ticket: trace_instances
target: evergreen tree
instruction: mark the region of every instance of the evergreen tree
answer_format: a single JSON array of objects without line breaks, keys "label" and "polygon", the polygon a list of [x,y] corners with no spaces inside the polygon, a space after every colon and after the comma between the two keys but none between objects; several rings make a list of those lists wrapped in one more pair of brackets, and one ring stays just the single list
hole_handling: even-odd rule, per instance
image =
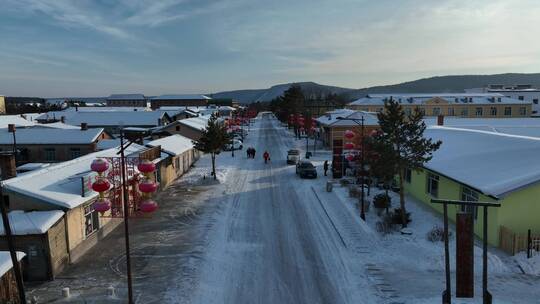
[{"label": "evergreen tree", "polygon": [[378,113],[379,124],[381,131],[375,136],[375,140],[379,143],[375,146],[380,149],[379,153],[393,162],[395,166],[390,166],[389,173],[396,173],[399,177],[400,201],[403,228],[407,226],[404,196],[404,185],[403,181],[405,170],[409,169],[418,170],[427,162],[432,159],[432,155],[441,145],[441,141],[434,142],[430,139],[423,137],[426,126],[422,119],[423,115],[418,108],[410,115],[406,116],[401,105],[391,98],[385,104],[383,111]]},{"label": "evergreen tree", "polygon": [[227,132],[226,128],[223,124],[219,123],[216,115],[212,114],[212,115],[208,121],[208,124],[201,137],[201,138],[193,142],[196,149],[205,153],[210,153],[212,162],[212,174],[215,179],[217,179],[216,174],[216,169],[215,161],[216,155],[220,153],[223,149],[225,145],[229,143],[231,139]]}]

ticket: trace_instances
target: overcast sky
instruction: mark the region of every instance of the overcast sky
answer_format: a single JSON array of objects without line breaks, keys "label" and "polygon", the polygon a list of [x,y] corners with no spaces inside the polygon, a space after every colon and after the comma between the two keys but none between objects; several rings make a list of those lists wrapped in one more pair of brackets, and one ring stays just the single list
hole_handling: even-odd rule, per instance
[{"label": "overcast sky", "polygon": [[505,72],[540,72],[540,1],[536,0],[227,0],[220,1],[200,0],[1,0],[0,19],[0,94],[32,96],[104,96],[114,93],[143,93],[148,95],[172,93],[203,93],[234,89],[265,88],[278,83],[305,81],[355,88],[394,83],[437,75],[458,74],[487,74]]}]

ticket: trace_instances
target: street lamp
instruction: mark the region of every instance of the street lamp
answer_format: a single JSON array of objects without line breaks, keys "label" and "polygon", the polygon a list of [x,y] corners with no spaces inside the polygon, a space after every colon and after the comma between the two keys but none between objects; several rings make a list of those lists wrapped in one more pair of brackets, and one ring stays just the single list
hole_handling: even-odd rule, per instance
[{"label": "street lamp", "polygon": [[365,159],[364,150],[365,152],[364,141],[364,117],[362,114],[361,118],[357,119],[355,118],[351,118],[337,117],[337,120],[345,120],[352,121],[361,126],[361,136],[360,140],[361,148],[360,160],[361,166],[360,175],[361,173],[361,212],[360,216],[365,222],[365,210],[364,206],[365,206],[364,190],[365,178],[364,180]]}]

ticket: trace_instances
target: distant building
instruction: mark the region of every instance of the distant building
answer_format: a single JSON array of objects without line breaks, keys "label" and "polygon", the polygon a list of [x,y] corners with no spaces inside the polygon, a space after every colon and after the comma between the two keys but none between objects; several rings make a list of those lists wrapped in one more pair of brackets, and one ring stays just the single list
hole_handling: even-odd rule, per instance
[{"label": "distant building", "polygon": [[498,93],[510,98],[526,101],[532,103],[532,115],[535,116],[540,115],[540,106],[539,102],[540,98],[540,88],[533,88],[532,85],[488,85],[487,87],[479,88],[466,89],[465,92],[470,93]]},{"label": "distant building", "polygon": [[1,95],[0,96],[0,114],[6,114],[6,107],[5,100],[5,96]]},{"label": "distant building", "polygon": [[163,95],[150,98],[151,109],[155,109],[159,108],[163,106],[179,106],[194,107],[192,106],[199,107],[206,107],[211,99],[210,97],[204,95],[196,94],[177,94],[173,95]]},{"label": "distant building", "polygon": [[370,94],[353,102],[349,103],[347,107],[354,110],[373,112],[379,112],[383,110],[385,102],[391,98],[401,104],[406,114],[412,113],[417,108],[424,113],[425,116],[435,116],[442,115],[446,116],[496,118],[523,117],[531,116],[532,112],[532,102],[508,97],[498,93],[445,93],[439,94],[435,93],[433,94]]},{"label": "distant building", "polygon": [[147,98],[142,94],[111,94],[108,98],[107,96],[106,102],[107,106],[121,106],[142,107],[146,107],[147,105]]}]

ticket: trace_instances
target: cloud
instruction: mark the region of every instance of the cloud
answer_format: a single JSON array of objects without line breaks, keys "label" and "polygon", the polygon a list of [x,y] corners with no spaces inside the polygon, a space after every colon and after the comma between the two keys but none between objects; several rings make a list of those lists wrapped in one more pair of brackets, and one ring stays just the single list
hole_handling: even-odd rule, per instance
[{"label": "cloud", "polygon": [[95,9],[88,6],[84,7],[81,5],[82,1],[56,0],[7,0],[14,8],[24,12],[33,13],[41,13],[46,15],[66,28],[85,28],[90,29],[112,36],[116,38],[127,39],[133,38],[130,34],[123,29],[110,24],[106,22],[99,12]]}]

